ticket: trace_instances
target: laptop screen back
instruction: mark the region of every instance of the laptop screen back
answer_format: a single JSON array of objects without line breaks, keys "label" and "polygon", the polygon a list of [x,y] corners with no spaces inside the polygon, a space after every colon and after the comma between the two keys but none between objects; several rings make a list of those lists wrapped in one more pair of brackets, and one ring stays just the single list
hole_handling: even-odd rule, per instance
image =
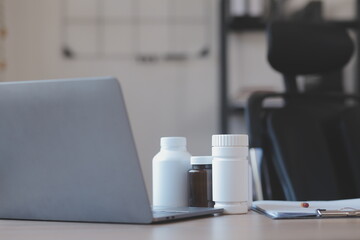
[{"label": "laptop screen back", "polygon": [[124,102],[118,81],[113,78],[94,78],[90,79],[73,79],[0,83],[0,218],[19,219],[48,220],[146,223],[151,221],[152,215]]}]

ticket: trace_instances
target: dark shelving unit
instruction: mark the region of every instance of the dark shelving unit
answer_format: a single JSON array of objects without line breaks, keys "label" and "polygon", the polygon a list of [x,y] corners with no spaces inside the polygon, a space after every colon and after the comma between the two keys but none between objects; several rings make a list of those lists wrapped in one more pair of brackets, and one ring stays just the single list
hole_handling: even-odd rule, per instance
[{"label": "dark shelving unit", "polygon": [[243,16],[245,17],[231,17],[229,21],[229,28],[230,30],[235,32],[238,31],[245,31],[245,30],[249,31],[254,30],[252,31],[264,30],[266,25],[265,21],[263,18],[257,17]]},{"label": "dark shelving unit", "polygon": [[228,34],[231,32],[254,31],[264,31],[266,24],[263,18],[253,17],[248,16],[234,17],[230,16],[229,11],[229,0],[220,0],[219,27],[219,90],[220,102],[219,106],[220,122],[220,127],[219,132],[225,134],[229,132],[229,118],[231,114],[242,112],[244,108],[243,107],[232,104],[229,98],[228,93]]},{"label": "dark shelving unit", "polygon": [[[236,114],[243,113],[244,109],[243,105],[232,102],[228,95],[229,80],[228,77],[228,35],[232,33],[250,31],[265,31],[267,20],[261,17],[239,16],[230,16],[230,0],[220,0],[219,5],[219,80],[219,101],[220,99],[219,108],[219,132],[224,134],[229,133],[229,120],[231,115]],[[355,9],[356,13],[356,17],[354,20],[334,21],[329,20],[328,22],[339,24],[345,27],[356,31],[356,42],[357,46],[356,51],[356,65],[355,69],[356,83],[356,91],[360,93],[360,63],[359,59],[360,53],[360,31],[357,30],[360,29],[360,0],[356,0],[356,5]]]}]

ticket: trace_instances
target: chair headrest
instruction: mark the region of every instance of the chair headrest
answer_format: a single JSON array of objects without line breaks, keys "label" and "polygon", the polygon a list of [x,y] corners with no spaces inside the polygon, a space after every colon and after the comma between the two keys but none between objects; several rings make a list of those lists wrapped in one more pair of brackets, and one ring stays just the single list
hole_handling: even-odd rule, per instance
[{"label": "chair headrest", "polygon": [[267,31],[268,51],[267,55],[270,65],[276,70],[284,74],[291,75],[297,75],[316,74],[330,72],[338,70],[345,66],[350,59],[354,51],[354,44],[346,30],[342,27],[335,24],[292,21],[282,22],[273,22],[268,25]]}]

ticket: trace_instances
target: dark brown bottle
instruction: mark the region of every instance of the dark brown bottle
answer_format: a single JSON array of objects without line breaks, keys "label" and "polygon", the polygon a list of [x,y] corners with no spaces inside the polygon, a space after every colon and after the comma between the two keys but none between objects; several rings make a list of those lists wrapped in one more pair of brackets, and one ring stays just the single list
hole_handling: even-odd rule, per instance
[{"label": "dark brown bottle", "polygon": [[188,172],[189,192],[189,207],[214,207],[214,203],[212,200],[212,156],[192,156],[191,159],[192,170],[191,168]]}]

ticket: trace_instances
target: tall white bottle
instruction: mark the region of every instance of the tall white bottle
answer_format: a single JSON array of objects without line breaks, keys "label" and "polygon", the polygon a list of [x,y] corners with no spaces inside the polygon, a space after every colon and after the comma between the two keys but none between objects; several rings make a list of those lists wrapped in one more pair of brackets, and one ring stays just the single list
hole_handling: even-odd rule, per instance
[{"label": "tall white bottle", "polygon": [[153,159],[153,206],[176,207],[183,207],[188,206],[188,185],[187,172],[191,167],[190,160],[191,156],[186,148],[186,138],[182,137],[162,137],[160,143],[161,147],[160,151]]},{"label": "tall white bottle", "polygon": [[240,214],[248,212],[249,177],[248,176],[249,167],[248,154],[248,135],[213,135],[212,138],[213,174],[213,200],[216,208],[224,208],[224,213],[229,214]]}]

